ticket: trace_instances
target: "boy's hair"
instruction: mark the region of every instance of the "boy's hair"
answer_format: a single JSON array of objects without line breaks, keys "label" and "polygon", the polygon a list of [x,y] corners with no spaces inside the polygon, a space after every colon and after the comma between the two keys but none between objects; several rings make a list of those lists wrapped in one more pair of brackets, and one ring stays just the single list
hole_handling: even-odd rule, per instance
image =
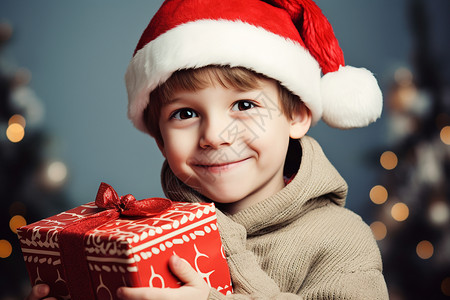
[{"label": "boy's hair", "polygon": [[[194,91],[205,88],[211,85],[217,83],[226,88],[232,88],[243,91],[247,91],[253,89],[258,88],[261,80],[270,78],[264,75],[242,67],[234,67],[210,65],[205,67],[194,69],[184,69],[174,72],[169,79],[152,91],[150,95],[151,100],[150,103],[144,111],[144,120],[150,134],[155,138],[157,142],[163,145],[163,141],[159,126],[160,111],[164,104],[168,102],[174,93],[181,90]],[[306,108],[298,96],[290,92],[276,80],[281,104],[280,110],[288,119],[292,118],[293,113]]]}]

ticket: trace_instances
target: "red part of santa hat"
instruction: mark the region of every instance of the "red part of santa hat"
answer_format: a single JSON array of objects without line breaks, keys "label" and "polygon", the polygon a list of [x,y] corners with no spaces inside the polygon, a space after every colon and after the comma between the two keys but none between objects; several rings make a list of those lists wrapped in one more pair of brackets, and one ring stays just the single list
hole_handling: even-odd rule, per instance
[{"label": "red part of santa hat", "polygon": [[128,67],[125,77],[129,100],[128,115],[136,127],[144,132],[148,132],[144,123],[143,112],[148,105],[150,92],[169,78],[173,72],[182,69],[196,68],[212,65],[240,66],[263,74],[278,81],[289,90],[300,98],[311,111],[314,124],[321,118],[330,126],[343,129],[366,126],[377,119],[381,114],[382,106],[382,97],[380,89],[372,73],[365,69],[345,66],[343,54],[331,26],[317,5],[311,0],[178,0],[169,0],[164,2],[143,33]]}]

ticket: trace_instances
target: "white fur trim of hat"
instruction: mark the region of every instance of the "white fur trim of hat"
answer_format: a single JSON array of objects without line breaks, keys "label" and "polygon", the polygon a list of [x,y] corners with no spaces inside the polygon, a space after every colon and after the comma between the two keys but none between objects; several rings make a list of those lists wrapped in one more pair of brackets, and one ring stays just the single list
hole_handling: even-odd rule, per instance
[{"label": "white fur trim of hat", "polygon": [[144,123],[143,112],[150,102],[150,93],[159,85],[163,83],[177,70],[203,67],[210,65],[237,66],[244,67],[277,80],[290,91],[299,96],[312,113],[313,123],[321,119],[332,127],[344,129],[366,126],[380,117],[382,109],[382,95],[376,79],[370,71],[345,65],[342,51],[336,39],[331,26],[317,5],[312,0],[275,0],[271,1],[251,0],[171,0],[164,3],[152,19],[142,35],[127,69],[125,78],[128,95],[128,116],[139,130],[149,133]]}]

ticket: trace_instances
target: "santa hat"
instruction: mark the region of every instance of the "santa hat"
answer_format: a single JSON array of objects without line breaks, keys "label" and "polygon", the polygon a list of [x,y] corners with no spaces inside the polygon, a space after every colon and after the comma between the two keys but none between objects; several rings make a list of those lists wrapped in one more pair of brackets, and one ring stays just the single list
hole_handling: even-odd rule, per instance
[{"label": "santa hat", "polygon": [[382,95],[376,80],[369,70],[345,65],[342,51],[330,25],[318,6],[310,0],[167,0],[163,4],[141,36],[125,76],[129,102],[128,115],[136,127],[144,132],[148,132],[144,123],[143,113],[149,102],[150,92],[169,78],[173,72],[181,69],[196,68],[212,65],[240,66],[263,74],[278,81],[291,92],[297,95],[311,111],[314,124],[321,118],[330,126],[343,129],[365,126],[376,120],[380,116],[382,108]]}]

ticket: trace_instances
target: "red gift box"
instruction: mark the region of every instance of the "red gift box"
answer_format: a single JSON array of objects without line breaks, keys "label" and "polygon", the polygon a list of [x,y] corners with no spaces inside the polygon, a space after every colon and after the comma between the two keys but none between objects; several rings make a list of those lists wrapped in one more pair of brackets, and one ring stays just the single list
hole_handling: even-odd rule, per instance
[{"label": "red gift box", "polygon": [[[65,299],[116,299],[115,292],[119,286],[144,287],[179,287],[181,283],[171,273],[168,266],[169,257],[175,254],[189,262],[210,286],[225,294],[232,293],[230,276],[218,230],[214,204],[210,203],[189,203],[171,202],[167,199],[153,198],[137,201],[130,195],[119,197],[110,186],[102,183],[95,202],[88,203],[18,229],[18,235],[32,285],[43,283],[50,285],[51,295]],[[99,205],[110,209],[105,211]],[[112,197],[116,203],[111,204]]]}]

